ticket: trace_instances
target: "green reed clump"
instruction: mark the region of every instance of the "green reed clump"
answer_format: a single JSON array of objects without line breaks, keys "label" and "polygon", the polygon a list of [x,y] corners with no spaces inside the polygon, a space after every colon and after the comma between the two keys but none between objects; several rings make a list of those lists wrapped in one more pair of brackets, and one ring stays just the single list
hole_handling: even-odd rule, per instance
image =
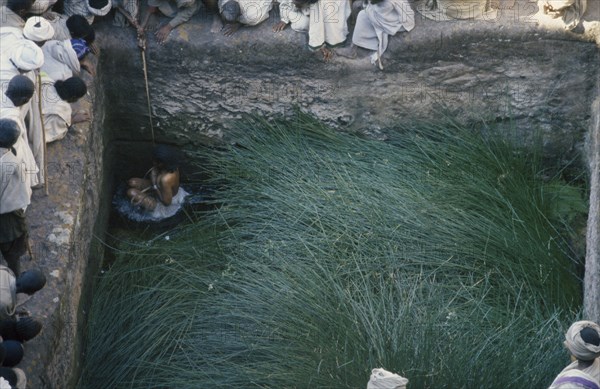
[{"label": "green reed clump", "polygon": [[204,157],[203,168],[210,172],[217,210],[198,214],[197,221],[145,246],[124,247],[119,259],[99,284],[90,318],[89,343],[80,388],[365,388],[371,368],[382,367],[408,377],[413,388],[436,387],[544,387],[568,360],[561,346],[561,335],[580,307],[580,280],[576,277],[578,260],[569,247],[572,218],[586,211],[579,189],[550,176],[542,167],[537,154],[490,135],[483,135],[454,125],[425,125],[399,130],[390,142],[380,142],[334,132],[313,119],[301,114],[294,122],[247,121],[240,125],[238,144]]}]

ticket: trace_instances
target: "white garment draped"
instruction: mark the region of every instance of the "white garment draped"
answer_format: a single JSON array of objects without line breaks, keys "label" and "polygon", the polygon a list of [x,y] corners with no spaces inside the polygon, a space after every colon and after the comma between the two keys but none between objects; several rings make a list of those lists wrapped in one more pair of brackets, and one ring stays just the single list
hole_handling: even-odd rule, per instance
[{"label": "white garment draped", "polygon": [[319,0],[310,6],[309,39],[309,47],[313,49],[320,49],[323,45],[334,46],[339,45],[345,42],[348,32],[347,20],[351,13],[351,4],[349,0]]},{"label": "white garment draped", "polygon": [[387,48],[389,36],[393,36],[400,31],[411,31],[415,25],[414,12],[407,0],[385,0],[376,4],[367,4],[366,8],[358,14],[355,29],[353,35],[353,43],[357,46],[376,51],[375,60],[379,59]]},{"label": "white garment draped", "polygon": [[307,32],[309,27],[310,19],[310,7],[304,7],[300,9],[296,7],[292,0],[280,0],[279,5],[280,18],[284,23],[289,24],[294,31],[303,32]]},{"label": "white garment draped", "polygon": [[16,122],[20,129],[21,135],[13,147],[15,148],[18,157],[22,159],[23,165],[22,177],[26,177],[29,181],[29,187],[35,186],[39,184],[39,181],[37,175],[39,170],[29,144],[27,132],[24,122],[24,118],[22,113],[24,110],[14,106],[8,98],[4,97],[2,104],[0,107],[0,119],[10,119]]},{"label": "white garment draped", "polygon": [[73,73],[80,73],[80,64],[77,55],[72,46],[70,40],[61,40],[63,41],[53,40],[46,42],[42,48],[44,55],[44,64],[41,68],[41,71],[47,75],[50,79],[55,81],[60,80],[65,80],[73,76]]}]

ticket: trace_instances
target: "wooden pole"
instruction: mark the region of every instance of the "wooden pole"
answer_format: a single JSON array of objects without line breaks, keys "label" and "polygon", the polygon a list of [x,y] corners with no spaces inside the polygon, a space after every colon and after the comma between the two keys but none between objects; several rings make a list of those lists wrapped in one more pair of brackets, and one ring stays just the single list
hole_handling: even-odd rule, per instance
[{"label": "wooden pole", "polygon": [[132,17],[126,9],[119,5],[118,9],[125,17],[129,22],[138,32],[138,46],[140,47],[142,60],[144,77],[145,85],[146,97],[148,110],[149,120],[151,131],[152,143],[155,144],[155,139],[152,115],[150,93],[149,88],[147,66],[146,57],[145,53],[146,45],[145,39],[139,32],[141,28],[137,20]]},{"label": "wooden pole", "polygon": [[46,138],[45,127],[42,109],[42,84],[41,73],[39,69],[36,71],[38,86],[38,102],[39,116],[41,127],[42,132],[43,150],[43,167],[44,184],[45,192],[46,196],[49,196],[49,184],[47,155]]}]

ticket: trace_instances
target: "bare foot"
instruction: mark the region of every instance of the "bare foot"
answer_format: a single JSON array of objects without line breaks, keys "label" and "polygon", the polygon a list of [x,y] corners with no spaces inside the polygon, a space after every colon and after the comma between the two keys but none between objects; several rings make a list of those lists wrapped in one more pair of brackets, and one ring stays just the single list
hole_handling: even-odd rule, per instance
[{"label": "bare foot", "polygon": [[328,62],[332,59],[334,54],[331,50],[324,46],[320,48],[320,50],[323,55],[323,58],[324,62]]}]

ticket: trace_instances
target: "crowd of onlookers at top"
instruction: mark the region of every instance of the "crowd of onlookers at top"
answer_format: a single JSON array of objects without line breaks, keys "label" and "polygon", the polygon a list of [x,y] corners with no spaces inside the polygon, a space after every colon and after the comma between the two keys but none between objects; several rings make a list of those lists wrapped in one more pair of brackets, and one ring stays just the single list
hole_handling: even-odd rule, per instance
[{"label": "crowd of onlookers at top", "polygon": [[95,50],[93,43],[95,38],[89,13],[67,15],[56,13],[45,8],[45,17],[32,15],[38,11],[41,3],[28,0],[4,0],[0,10],[0,84],[1,88],[0,109],[0,252],[7,266],[0,265],[0,388],[12,387],[24,388],[26,380],[24,372],[15,366],[22,360],[24,351],[23,344],[41,332],[42,323],[31,316],[29,312],[17,310],[17,295],[21,293],[31,294],[43,287],[45,283],[45,275],[38,269],[31,269],[21,273],[20,261],[25,254],[33,255],[29,241],[25,213],[31,202],[32,189],[43,187],[47,179],[44,168],[47,164],[46,144],[63,138],[74,123],[90,120],[88,112],[73,112],[71,104],[87,94],[87,85],[78,75],[83,71],[94,72],[93,62],[87,57]]}]

